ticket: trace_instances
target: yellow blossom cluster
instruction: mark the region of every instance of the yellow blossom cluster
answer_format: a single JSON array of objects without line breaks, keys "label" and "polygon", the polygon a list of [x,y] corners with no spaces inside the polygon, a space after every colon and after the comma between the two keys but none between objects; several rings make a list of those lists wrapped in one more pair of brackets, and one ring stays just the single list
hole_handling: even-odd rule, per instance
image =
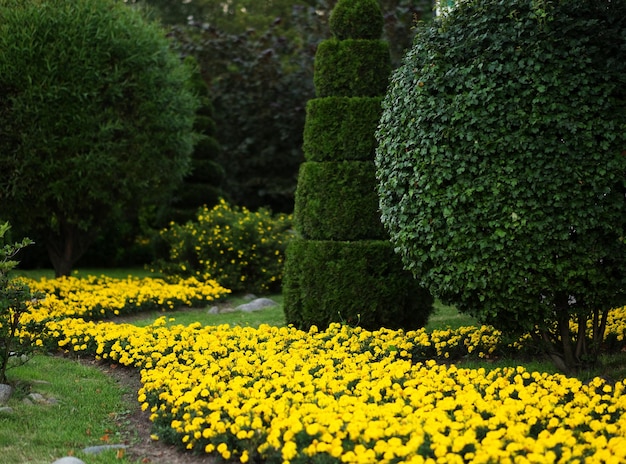
[{"label": "yellow blossom cluster", "polygon": [[[170,325],[164,317],[147,327],[68,319],[48,322],[50,336],[62,347],[141,368],[142,385],[138,399],[151,414],[157,436],[168,439],[185,448],[243,462],[298,463],[626,463],[626,402],[624,382],[610,383],[598,378],[586,383],[560,375],[530,372],[520,367],[497,369],[462,369],[429,361],[416,363],[411,358],[417,344],[429,342],[444,350],[445,334],[439,333],[426,340],[424,331],[412,332],[381,330],[373,332],[336,324],[323,331],[302,332],[291,327],[247,327]],[[474,336],[481,344],[488,334]]]},{"label": "yellow blossom cluster", "polygon": [[288,242],[292,236],[292,215],[274,214],[264,208],[254,212],[244,207],[231,206],[223,199],[211,208],[205,206],[199,209],[195,220],[182,225],[171,223],[169,227],[160,232],[161,237],[169,246],[169,259],[158,264],[159,271],[167,274],[180,276],[193,275],[201,279],[209,277],[234,291],[263,292],[276,291],[280,286],[283,271],[284,253]]},{"label": "yellow blossom cluster", "polygon": [[30,316],[38,321],[70,317],[79,317],[87,319],[99,319],[151,310],[170,310],[184,306],[204,305],[228,294],[230,290],[223,288],[214,281],[200,281],[193,277],[173,283],[157,278],[143,278],[129,277],[125,279],[116,279],[104,276],[90,276],[86,278],[66,277],[55,279],[42,278],[42,280],[26,279],[30,288],[47,296],[38,302],[37,308]]}]

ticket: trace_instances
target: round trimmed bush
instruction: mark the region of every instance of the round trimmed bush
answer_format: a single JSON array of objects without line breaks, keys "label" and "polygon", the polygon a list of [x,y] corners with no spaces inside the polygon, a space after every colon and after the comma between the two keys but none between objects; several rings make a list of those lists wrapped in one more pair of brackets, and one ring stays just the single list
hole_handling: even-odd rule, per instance
[{"label": "round trimmed bush", "polygon": [[562,346],[547,344],[546,349],[571,367],[600,345],[602,327],[598,324],[592,338],[573,348],[569,343],[569,320],[575,317],[580,324],[625,302],[626,274],[626,211],[624,182],[626,171],[626,2],[569,0],[553,2],[481,0],[460,3],[448,16],[432,25],[422,25],[402,67],[395,72],[383,105],[376,160],[382,218],[406,266],[419,276],[437,296],[474,315],[505,330],[533,332],[540,340],[561,340]]}]

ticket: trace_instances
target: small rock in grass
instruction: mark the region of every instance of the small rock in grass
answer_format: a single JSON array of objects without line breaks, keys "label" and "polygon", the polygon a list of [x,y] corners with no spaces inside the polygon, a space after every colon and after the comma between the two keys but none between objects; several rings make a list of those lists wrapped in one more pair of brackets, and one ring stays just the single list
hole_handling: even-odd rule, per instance
[{"label": "small rock in grass", "polygon": [[104,445],[94,446],[88,447],[82,450],[83,453],[88,454],[98,454],[108,450],[115,449],[123,449],[127,448],[127,445],[119,444],[113,444],[109,445]]},{"label": "small rock in grass", "polygon": [[219,308],[216,306],[212,306],[208,311],[207,313],[210,314],[218,314],[219,312]]},{"label": "small rock in grass", "polygon": [[275,306],[278,304],[276,302],[270,299],[266,298],[257,298],[249,303],[243,304],[236,307],[237,310],[245,312],[249,312],[258,311],[265,308]]},{"label": "small rock in grass", "polygon": [[52,464],[86,464],[81,460],[77,458],[68,456],[69,457],[63,457],[53,462]]},{"label": "small rock in grass", "polygon": [[12,393],[13,389],[10,385],[6,384],[0,384],[0,404],[2,404],[6,403],[9,399]]},{"label": "small rock in grass", "polygon": [[0,407],[0,414],[11,414],[14,412],[13,408],[4,406],[6,407]]}]

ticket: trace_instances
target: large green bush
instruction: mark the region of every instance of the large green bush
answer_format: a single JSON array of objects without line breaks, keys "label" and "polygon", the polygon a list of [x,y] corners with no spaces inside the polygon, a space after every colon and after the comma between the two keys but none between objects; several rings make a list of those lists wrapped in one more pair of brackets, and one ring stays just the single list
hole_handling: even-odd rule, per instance
[{"label": "large green bush", "polygon": [[171,192],[188,171],[194,141],[193,124],[198,101],[188,87],[189,70],[173,50],[162,29],[142,17],[139,11],[114,0],[0,0],[0,181],[0,214],[21,230],[45,244],[57,275],[69,274],[73,266],[103,229],[118,218],[136,214],[141,205],[157,205],[169,200]]},{"label": "large green bush", "polygon": [[183,225],[171,223],[169,227],[161,231],[160,236],[166,242],[169,252],[168,258],[157,261],[154,265],[158,271],[167,275],[185,277],[194,276],[203,281],[212,279],[234,292],[252,292],[265,293],[278,291],[282,281],[285,248],[292,236],[291,216],[283,214],[272,215],[269,210],[263,209],[253,212],[246,208],[232,207],[222,199],[214,208],[200,207],[195,221],[190,221]]},{"label": "large green bush", "polygon": [[[626,209],[625,198],[626,158],[626,2],[607,0],[564,0],[556,2],[480,0],[460,3],[450,14],[430,25],[420,25],[415,43],[391,81],[378,134],[377,162],[382,218],[405,263],[440,298],[506,331],[531,332],[562,368],[574,368],[598,352],[608,311],[626,301]],[[570,334],[569,322],[577,322],[579,331]]]}]

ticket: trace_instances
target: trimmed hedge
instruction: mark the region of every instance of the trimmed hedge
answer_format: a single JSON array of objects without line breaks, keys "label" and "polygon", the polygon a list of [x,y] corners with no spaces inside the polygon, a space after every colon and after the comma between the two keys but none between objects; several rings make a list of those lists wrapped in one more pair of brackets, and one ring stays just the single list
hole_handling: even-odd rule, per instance
[{"label": "trimmed hedge", "polygon": [[381,103],[382,97],[324,97],[310,100],[307,104],[307,116],[304,131],[303,150],[308,161],[363,160],[372,160],[375,152],[376,142],[374,134],[382,114]]},{"label": "trimmed hedge", "polygon": [[335,38],[342,40],[351,38],[362,39],[375,40],[380,38],[383,32],[384,23],[381,9],[378,0],[367,0],[363,1],[339,2],[332,11],[329,20],[329,24],[331,32]]},{"label": "trimmed hedge", "polygon": [[[377,39],[365,40],[349,37],[344,40],[331,39],[320,44],[317,51],[314,79],[318,97],[308,103],[304,139],[305,163],[301,166],[295,200],[294,224],[300,236],[294,239],[286,252],[285,271],[283,283],[286,322],[304,330],[313,325],[324,329],[332,322],[342,322],[370,328],[416,328],[424,325],[433,309],[433,299],[403,267],[400,258],[396,255],[381,222],[375,175],[375,133],[382,110],[381,105],[391,67],[387,43]],[[368,16],[381,16],[376,3],[370,0],[339,0],[333,13],[336,23],[348,24],[358,30],[383,19]]]},{"label": "trimmed hedge", "polygon": [[385,94],[391,69],[388,44],[381,40],[364,40],[358,39],[340,40],[330,39],[320,43],[316,52],[314,82],[317,97],[338,96],[380,96]]},{"label": "trimmed hedge", "polygon": [[382,224],[378,210],[378,197],[376,190],[375,165],[369,162],[344,161],[346,162],[305,162],[301,167],[296,195],[295,226],[299,233],[306,239],[347,240],[382,239],[389,237]]},{"label": "trimmed hedge", "polygon": [[394,252],[393,247],[388,240],[348,242],[305,240],[294,240],[288,245],[286,256],[284,304],[287,321],[300,328],[307,329],[314,325],[325,327],[333,321],[340,321],[368,329],[389,328],[417,329],[425,325],[430,312],[423,309],[432,307],[433,299],[429,292],[417,287],[412,276],[403,270],[399,257]]}]

